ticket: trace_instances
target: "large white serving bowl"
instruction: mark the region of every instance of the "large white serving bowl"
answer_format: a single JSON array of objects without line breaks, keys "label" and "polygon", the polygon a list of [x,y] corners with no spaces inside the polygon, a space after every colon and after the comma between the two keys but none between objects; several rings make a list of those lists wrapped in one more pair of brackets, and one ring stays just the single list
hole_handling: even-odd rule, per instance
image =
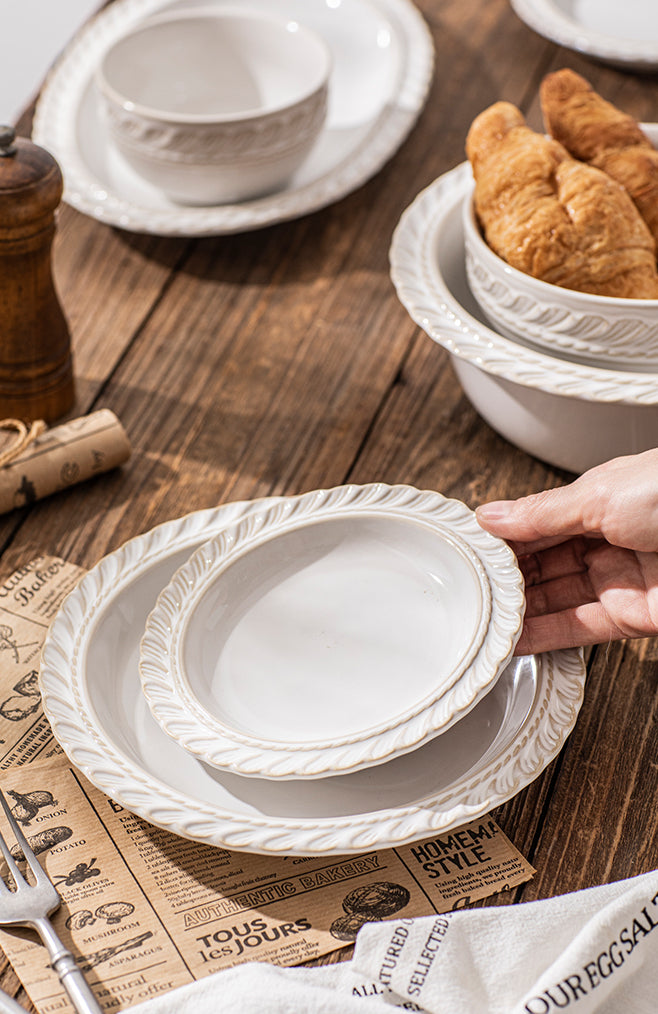
[{"label": "large white serving bowl", "polygon": [[606,297],[578,291],[549,283],[514,268],[493,251],[482,234],[475,212],[473,196],[469,191],[462,203],[467,278],[472,292],[487,318],[499,333],[513,339],[519,338],[538,346],[552,355],[567,355],[600,366],[615,368],[620,365],[643,369],[648,365],[658,369],[658,299],[635,299]]},{"label": "large white serving bowl", "polygon": [[470,289],[466,275],[462,207],[473,186],[471,167],[465,162],[426,187],[403,214],[393,236],[390,254],[392,278],[401,302],[427,334],[451,353],[454,368],[467,396],[486,421],[513,444],[553,465],[578,473],[618,455],[635,453],[658,445],[658,371],[615,370],[560,358],[501,335],[491,328]]},{"label": "large white serving bowl", "polygon": [[326,118],[331,55],[322,37],[293,19],[282,19],[240,7],[219,10],[208,7],[168,11],[136,24],[106,50],[95,73],[96,84],[111,137],[121,155],[139,175],[181,204],[200,205],[240,201],[271,193],[283,187],[310,152],[319,135]]}]

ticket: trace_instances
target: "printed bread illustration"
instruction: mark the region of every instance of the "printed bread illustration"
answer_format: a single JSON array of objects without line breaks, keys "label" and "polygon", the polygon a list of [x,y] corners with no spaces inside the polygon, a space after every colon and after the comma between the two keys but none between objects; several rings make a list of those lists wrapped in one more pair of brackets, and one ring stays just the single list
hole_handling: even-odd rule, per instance
[{"label": "printed bread illustration", "polygon": [[488,245],[511,266],[549,283],[598,295],[631,298],[658,298],[658,278],[653,237],[625,188],[602,170],[574,159],[560,142],[529,129],[520,111],[508,102],[497,102],[475,118],[467,136],[466,149],[475,180],[475,210]]},{"label": "printed bread illustration", "polygon": [[346,913],[364,916],[372,920],[385,919],[407,905],[410,899],[409,891],[401,885],[388,882],[378,882],[357,887],[343,899],[343,907]]},{"label": "printed bread illustration", "polygon": [[562,69],[544,77],[540,91],[542,113],[547,131],[567,149],[573,157],[601,169],[618,182],[629,192],[658,245],[658,153],[635,119],[617,108],[598,94],[584,78],[569,69]]},{"label": "printed bread illustration", "polygon": [[395,883],[383,881],[366,884],[356,888],[348,893],[343,900],[342,905],[345,914],[335,919],[330,928],[331,934],[339,940],[354,941],[359,929],[365,922],[386,919],[407,905],[410,900],[410,894],[405,886]]}]

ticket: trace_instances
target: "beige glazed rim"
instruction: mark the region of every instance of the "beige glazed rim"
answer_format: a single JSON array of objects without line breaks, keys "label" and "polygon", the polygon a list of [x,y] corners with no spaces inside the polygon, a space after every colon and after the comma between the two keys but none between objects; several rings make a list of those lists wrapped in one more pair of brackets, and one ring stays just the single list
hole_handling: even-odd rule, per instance
[{"label": "beige glazed rim", "polygon": [[367,768],[408,752],[456,723],[490,690],[510,658],[520,632],[525,602],[522,576],[507,544],[484,533],[465,504],[432,491],[376,483],[362,486],[348,485],[291,497],[232,526],[194,553],[163,590],[147,621],[140,652],[141,686],[155,719],[173,739],[211,766],[262,778],[314,778]]}]

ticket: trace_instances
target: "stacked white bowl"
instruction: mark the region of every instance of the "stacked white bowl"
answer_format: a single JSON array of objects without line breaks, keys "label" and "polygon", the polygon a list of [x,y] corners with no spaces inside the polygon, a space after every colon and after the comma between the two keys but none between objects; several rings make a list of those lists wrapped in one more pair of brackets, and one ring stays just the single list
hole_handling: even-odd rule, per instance
[{"label": "stacked white bowl", "polygon": [[136,24],[109,46],[96,70],[95,81],[101,107],[115,148],[134,171],[176,203],[188,205],[209,205],[253,199],[282,189],[310,153],[326,120],[331,56],[327,45],[319,35],[292,19],[236,7],[171,9]]},{"label": "stacked white bowl", "polygon": [[[474,185],[470,164],[464,163],[431,184],[404,213],[394,235],[390,253],[392,277],[399,297],[417,323],[452,355],[454,368],[467,396],[488,423],[509,440],[545,462],[579,473],[613,456],[635,453],[658,445],[658,300],[611,298],[579,292],[541,281],[510,266],[491,250],[482,236],[473,208]],[[651,140],[658,139],[658,125],[642,125]]]},{"label": "stacked white bowl", "polygon": [[473,200],[467,199],[462,203],[467,277],[474,296],[494,328],[507,337],[539,348],[550,355],[577,360],[604,368],[658,369],[658,299],[619,298],[596,295],[547,283],[509,265],[491,249],[484,238],[477,220]]}]

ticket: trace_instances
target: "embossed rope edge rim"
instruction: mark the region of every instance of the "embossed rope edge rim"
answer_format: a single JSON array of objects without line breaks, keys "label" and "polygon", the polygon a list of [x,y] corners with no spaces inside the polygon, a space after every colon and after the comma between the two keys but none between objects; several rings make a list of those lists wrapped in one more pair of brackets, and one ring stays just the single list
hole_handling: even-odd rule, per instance
[{"label": "embossed rope edge rim", "polygon": [[[366,486],[349,485],[288,498],[266,512],[266,517],[257,511],[226,529],[197,551],[173,578],[168,588],[160,594],[158,606],[163,606],[161,618],[147,625],[151,628],[144,639],[148,642],[149,676],[148,683],[153,685],[154,696],[164,703],[171,699],[170,674],[167,667],[162,665],[162,652],[168,655],[172,645],[180,646],[180,638],[171,632],[183,609],[186,615],[190,613],[212,582],[216,566],[223,563],[227,554],[230,562],[253,536],[260,545],[262,534],[267,536],[269,528],[287,531],[308,520],[324,520],[338,516],[346,510],[355,513],[367,513],[378,506],[387,506],[387,517],[398,515],[395,507],[408,508],[398,514],[402,517],[426,517],[441,530],[448,522],[454,527],[445,529],[445,536],[474,568],[487,598],[483,624],[489,620],[491,600],[489,578],[479,558],[464,539],[458,537],[455,527],[465,528],[477,536],[483,534],[481,529],[474,530],[467,508],[436,493],[424,493],[407,486],[390,487],[383,484],[370,484]],[[269,742],[235,732],[234,737],[237,742],[267,746]],[[488,547],[491,564],[502,555],[506,559],[505,547]],[[324,748],[335,744],[330,741],[314,743],[314,747]],[[186,693],[186,703],[193,706],[194,696]],[[185,681],[180,677],[176,682],[184,693]],[[340,742],[350,743],[362,737],[347,737]],[[478,635],[475,648],[483,640]],[[401,715],[395,724],[399,723],[406,717]],[[158,687],[162,689],[162,698],[157,693]],[[170,714],[179,713],[175,706]],[[302,744],[301,749],[308,749],[308,744]],[[423,704],[413,711],[422,710]]]},{"label": "embossed rope edge rim", "polygon": [[[460,824],[506,801],[539,773],[556,756],[575,723],[584,693],[585,668],[582,651],[557,652],[536,659],[541,674],[557,668],[559,679],[547,699],[536,699],[523,731],[522,742],[516,742],[476,776],[442,794],[396,810],[385,818],[379,813],[359,816],[362,833],[354,827],[355,817],[330,820],[331,827],[325,831],[317,822],[292,818],[276,824],[270,818],[238,817],[229,811],[191,799],[145,773],[140,773],[105,734],[101,735],[88,718],[93,712],[79,667],[80,652],[110,594],[116,595],[149,567],[166,550],[174,551],[226,524],[240,513],[277,500],[273,499],[228,504],[171,521],[133,539],[98,563],[69,595],[49,631],[42,663],[42,684],[49,688],[44,700],[45,712],[68,758],[99,788],[128,809],[161,828],[207,844],[269,854],[291,852],[296,854],[339,853],[386,841],[398,845]],[[351,845],[335,836],[352,831]],[[461,799],[448,809],[455,796]],[[290,832],[298,836],[291,843]]]},{"label": "embossed rope edge rim", "polygon": [[658,404],[658,385],[656,375],[597,368],[554,358],[506,339],[476,319],[457,302],[436,269],[432,244],[438,219],[448,213],[458,201],[465,197],[472,183],[471,167],[466,161],[439,177],[420,193],[402,214],[393,235],[389,253],[391,277],[399,299],[413,320],[436,342],[458,357],[495,376],[549,393],[586,400],[648,405]]},{"label": "embossed rope edge rim", "polygon": [[64,200],[83,213],[105,223],[134,231],[171,236],[223,235],[262,227],[316,211],[346,196],[377,173],[406,139],[425,104],[433,74],[434,50],[431,34],[421,15],[410,0],[376,0],[376,9],[395,22],[401,33],[400,44],[406,51],[397,85],[391,89],[390,101],[384,105],[361,144],[337,166],[298,190],[240,205],[195,208],[148,208],[109,192],[89,170],[77,149],[74,117],[100,52],[126,28],[161,7],[164,0],[119,0],[101,11],[78,31],[48,74],[35,110],[31,137],[61,161],[64,177]]},{"label": "embossed rope edge rim", "polygon": [[[410,486],[377,483],[364,486],[348,485],[289,498],[268,510],[265,517],[258,512],[221,533],[190,557],[161,594],[148,622],[142,644],[140,665],[143,690],[153,714],[165,732],[207,763],[248,774],[261,774],[270,778],[312,777],[331,772],[346,773],[408,751],[455,722],[489,690],[511,656],[523,615],[523,581],[509,547],[485,534],[466,505],[433,491],[420,491]],[[180,661],[183,648],[185,622],[212,582],[216,568],[228,555],[229,562],[253,536],[278,528],[286,531],[308,520],[322,520],[350,513],[367,513],[384,507],[387,515],[428,520],[474,567],[487,602],[476,637],[456,668],[450,685],[440,699],[425,698],[390,722],[357,735],[321,742],[278,744],[232,730],[208,714],[188,686]]]},{"label": "embossed rope edge rim", "polygon": [[466,274],[472,292],[483,310],[491,317],[498,317],[510,329],[519,331],[526,339],[548,347],[552,344],[571,354],[582,354],[599,360],[599,367],[608,356],[614,369],[615,360],[620,361],[658,366],[658,335],[656,327],[639,318],[607,320],[599,314],[581,313],[571,309],[554,306],[518,293],[493,276],[484,265],[476,263],[466,251]]}]

